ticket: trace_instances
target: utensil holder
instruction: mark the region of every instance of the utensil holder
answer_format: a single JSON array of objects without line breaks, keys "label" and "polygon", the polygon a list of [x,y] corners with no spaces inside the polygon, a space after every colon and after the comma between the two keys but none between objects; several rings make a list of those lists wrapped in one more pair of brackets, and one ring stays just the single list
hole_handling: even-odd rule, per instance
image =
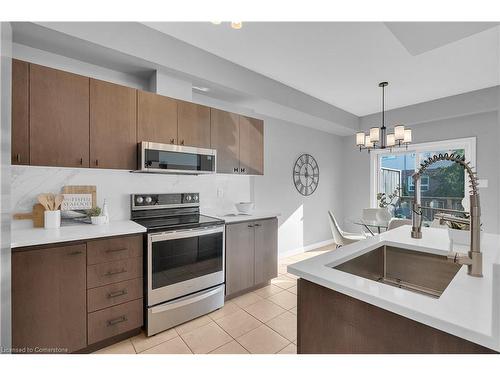
[{"label": "utensil holder", "polygon": [[61,223],[61,212],[62,211],[58,210],[53,211],[47,210],[44,213],[44,227],[48,229],[59,228]]}]

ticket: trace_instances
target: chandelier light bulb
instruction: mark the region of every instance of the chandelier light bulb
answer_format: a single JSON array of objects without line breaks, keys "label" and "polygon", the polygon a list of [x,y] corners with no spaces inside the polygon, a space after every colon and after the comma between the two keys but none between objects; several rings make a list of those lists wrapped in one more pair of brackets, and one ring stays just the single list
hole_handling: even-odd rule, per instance
[{"label": "chandelier light bulb", "polygon": [[231,23],[231,27],[234,29],[238,30],[242,28],[242,22],[240,21],[236,22],[234,21],[232,22]]},{"label": "chandelier light bulb", "polygon": [[357,133],[356,134],[356,146],[364,146],[365,144],[365,133],[363,132],[359,132]]}]

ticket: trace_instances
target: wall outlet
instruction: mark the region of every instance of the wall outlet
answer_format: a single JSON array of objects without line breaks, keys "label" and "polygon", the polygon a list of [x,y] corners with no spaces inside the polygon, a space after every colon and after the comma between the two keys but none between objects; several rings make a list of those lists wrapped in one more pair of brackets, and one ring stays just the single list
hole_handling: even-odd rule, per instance
[{"label": "wall outlet", "polygon": [[217,197],[219,198],[223,198],[224,194],[224,192],[223,188],[219,187],[217,189]]}]

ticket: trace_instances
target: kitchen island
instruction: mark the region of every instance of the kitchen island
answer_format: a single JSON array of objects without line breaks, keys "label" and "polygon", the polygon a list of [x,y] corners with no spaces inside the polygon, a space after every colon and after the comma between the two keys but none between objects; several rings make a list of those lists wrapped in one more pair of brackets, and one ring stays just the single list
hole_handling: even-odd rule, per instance
[{"label": "kitchen island", "polygon": [[[410,237],[411,226],[403,226],[382,234],[288,266],[288,272],[300,277],[298,285],[298,353],[490,353],[500,351],[500,236],[492,234],[483,234],[481,248],[483,255],[483,278],[468,276],[466,266],[458,267],[454,270],[442,267],[449,250],[449,242],[446,229],[423,228],[423,239],[414,239]],[[368,266],[367,258],[387,249],[397,250],[410,256],[404,264],[408,272],[420,271],[420,280],[436,278],[435,284],[442,284],[439,292],[423,287],[420,292],[368,277],[368,273],[362,276],[345,266],[346,262],[359,259],[358,264]],[[437,260],[442,265],[430,264],[428,268],[418,268],[418,263],[427,256]],[[436,279],[438,271],[446,270],[446,277]],[[380,265],[384,269],[390,265],[384,260]],[[466,248],[455,250],[466,252]]]}]

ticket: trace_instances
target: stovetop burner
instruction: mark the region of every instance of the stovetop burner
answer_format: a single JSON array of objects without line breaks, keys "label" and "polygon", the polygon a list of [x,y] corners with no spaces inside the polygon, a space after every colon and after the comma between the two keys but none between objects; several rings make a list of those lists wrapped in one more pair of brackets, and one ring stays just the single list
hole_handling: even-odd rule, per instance
[{"label": "stovetop burner", "polygon": [[180,229],[186,229],[224,224],[224,220],[219,219],[199,214],[199,193],[183,193],[181,194],[133,194],[131,197],[131,219],[137,223],[147,228],[148,232],[159,231],[164,231]]},{"label": "stovetop burner", "polygon": [[225,224],[224,221],[219,219],[203,215],[196,214],[194,215],[185,215],[161,217],[150,218],[132,219],[137,223],[147,228],[148,231],[183,229],[193,228],[205,226]]}]

